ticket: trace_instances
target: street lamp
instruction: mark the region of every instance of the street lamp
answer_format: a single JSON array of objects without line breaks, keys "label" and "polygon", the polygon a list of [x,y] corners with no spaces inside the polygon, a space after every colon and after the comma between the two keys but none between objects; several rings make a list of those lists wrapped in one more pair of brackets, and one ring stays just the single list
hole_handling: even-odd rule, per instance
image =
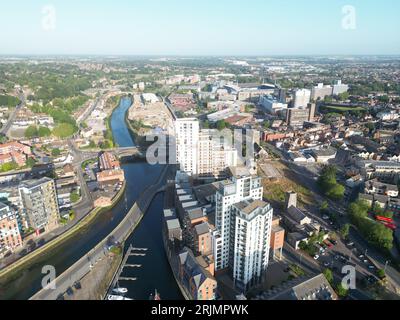
[{"label": "street lamp", "polygon": [[390,264],[390,261],[386,261],[384,270],[385,274],[387,269],[389,262]]}]

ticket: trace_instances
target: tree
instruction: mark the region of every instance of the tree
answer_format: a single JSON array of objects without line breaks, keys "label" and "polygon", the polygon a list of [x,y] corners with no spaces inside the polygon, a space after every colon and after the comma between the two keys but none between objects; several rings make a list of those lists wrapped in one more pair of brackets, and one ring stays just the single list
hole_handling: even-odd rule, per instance
[{"label": "tree", "polygon": [[36,163],[34,159],[32,158],[28,158],[26,162],[26,166],[30,168],[32,168],[35,164]]},{"label": "tree", "polygon": [[349,224],[345,224],[345,226],[344,224],[340,230],[340,235],[341,235],[343,239],[347,239],[349,235],[350,230],[350,226]]},{"label": "tree", "polygon": [[49,128],[41,126],[40,128],[39,126],[38,132],[38,136],[41,137],[47,137],[51,135],[51,130]]},{"label": "tree", "polygon": [[344,101],[348,100],[349,96],[350,96],[348,92],[343,92],[345,93],[341,93],[338,95],[339,99],[339,100]]},{"label": "tree", "polygon": [[76,212],[74,210],[70,210],[69,213],[69,221],[71,221],[75,220],[76,216]]},{"label": "tree", "polygon": [[72,192],[70,196],[70,200],[73,204],[79,201],[80,197],[78,193],[76,192]]},{"label": "tree", "polygon": [[328,269],[325,269],[323,272],[323,273],[325,277],[328,281],[331,285],[332,284],[334,279],[332,270]]},{"label": "tree", "polygon": [[60,156],[61,153],[60,149],[57,148],[53,148],[51,152],[52,156],[55,157]]},{"label": "tree", "polygon": [[36,126],[34,125],[32,125],[28,127],[25,131],[25,137],[29,138],[29,139],[33,138],[38,137],[38,130]]},{"label": "tree", "polygon": [[14,162],[8,162],[10,163],[5,163],[2,165],[0,165],[0,172],[7,172],[15,170],[18,168],[18,164]]},{"label": "tree", "polygon": [[336,286],[336,293],[337,293],[339,297],[344,298],[348,295],[348,289],[345,289],[341,283]]},{"label": "tree", "polygon": [[99,146],[101,150],[102,149],[108,149],[112,148],[112,143],[108,140],[104,140],[106,141],[101,142]]},{"label": "tree", "polygon": [[320,209],[321,214],[328,214],[329,212],[329,205],[327,201],[325,201],[321,204]]},{"label": "tree", "polygon": [[345,190],[344,186],[340,185],[337,181],[337,168],[332,165],[327,165],[322,168],[321,174],[318,180],[318,184],[321,188],[325,195],[334,200],[339,200],[343,199]]},{"label": "tree", "polygon": [[226,122],[223,120],[221,120],[217,122],[216,126],[219,131],[220,131],[224,130],[227,126]]},{"label": "tree", "polygon": [[354,224],[365,238],[365,239],[373,245],[387,252],[391,250],[393,246],[393,231],[389,229],[385,226],[369,218],[368,213],[370,208],[368,204],[364,201],[356,200],[358,201],[351,203],[348,209],[349,216]]},{"label": "tree", "polygon": [[210,124],[208,120],[205,120],[203,123],[203,128],[205,129],[209,129],[210,128]]},{"label": "tree", "polygon": [[330,187],[330,188],[326,193],[326,195],[330,198],[334,200],[339,200],[343,199],[345,191],[345,187],[337,183],[336,183]]},{"label": "tree", "polygon": [[386,275],[385,270],[381,269],[377,271],[377,274],[380,279],[385,279]]},{"label": "tree", "polygon": [[76,129],[72,124],[66,123],[60,123],[55,129],[54,127],[53,134],[56,136],[60,138],[67,138],[71,136],[75,133]]},{"label": "tree", "polygon": [[89,147],[89,148],[93,149],[96,148],[96,145],[94,141],[92,140],[90,140]]}]

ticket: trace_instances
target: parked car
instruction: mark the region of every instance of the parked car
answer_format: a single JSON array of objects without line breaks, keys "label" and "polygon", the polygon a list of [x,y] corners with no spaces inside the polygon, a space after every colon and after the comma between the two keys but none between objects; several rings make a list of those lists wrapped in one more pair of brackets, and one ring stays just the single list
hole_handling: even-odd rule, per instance
[{"label": "parked car", "polygon": [[321,257],[319,255],[315,255],[314,258],[314,260],[317,260]]}]

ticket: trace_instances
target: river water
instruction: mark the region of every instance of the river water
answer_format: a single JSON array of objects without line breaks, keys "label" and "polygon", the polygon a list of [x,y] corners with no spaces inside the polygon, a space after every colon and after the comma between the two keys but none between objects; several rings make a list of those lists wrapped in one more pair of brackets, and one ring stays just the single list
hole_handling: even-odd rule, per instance
[{"label": "river water", "polygon": [[[42,277],[41,270],[44,265],[51,265],[55,267],[58,275],[62,273],[83,256],[110,233],[121,221],[142,191],[151,184],[157,181],[162,169],[160,166],[151,166],[146,163],[132,163],[123,165],[126,178],[126,189],[124,197],[113,209],[102,213],[92,222],[90,226],[52,252],[42,257],[37,263],[14,279],[0,286],[0,299],[27,299],[41,289],[41,281]],[[163,202],[163,195],[158,195],[153,201],[141,223],[129,238],[126,245],[131,244],[135,247],[148,248],[146,257],[130,257],[128,261],[132,264],[142,264],[142,269],[128,269],[122,274],[125,276],[136,277],[138,281],[127,283],[119,283],[129,289],[129,297],[141,300],[147,300],[150,294],[157,289],[163,299],[168,300],[183,299],[175,282],[164,252],[161,230]],[[113,114],[111,122],[112,129],[116,143],[122,147],[134,146],[134,142],[125,124],[125,115],[131,104],[131,99],[123,98]]]}]

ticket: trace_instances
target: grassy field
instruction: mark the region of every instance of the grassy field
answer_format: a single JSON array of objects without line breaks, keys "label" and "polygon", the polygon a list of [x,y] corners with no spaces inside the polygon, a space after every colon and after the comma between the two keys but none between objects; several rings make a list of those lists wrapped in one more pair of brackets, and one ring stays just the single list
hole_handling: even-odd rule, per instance
[{"label": "grassy field", "polygon": [[264,198],[272,203],[281,207],[283,207],[285,200],[285,196],[286,192],[291,191],[295,191],[298,195],[298,200],[300,204],[305,205],[309,205],[313,203],[313,198],[311,192],[307,189],[295,181],[289,168],[284,164],[278,161],[274,161],[273,164],[275,168],[279,171],[282,177],[277,180],[270,180],[264,177],[260,169],[260,173],[263,178],[262,182],[264,189]]},{"label": "grassy field", "polygon": [[353,107],[335,106],[324,106],[323,108],[327,109],[327,110],[335,112],[335,111],[338,112],[357,111],[364,111],[365,109],[361,107]]}]

